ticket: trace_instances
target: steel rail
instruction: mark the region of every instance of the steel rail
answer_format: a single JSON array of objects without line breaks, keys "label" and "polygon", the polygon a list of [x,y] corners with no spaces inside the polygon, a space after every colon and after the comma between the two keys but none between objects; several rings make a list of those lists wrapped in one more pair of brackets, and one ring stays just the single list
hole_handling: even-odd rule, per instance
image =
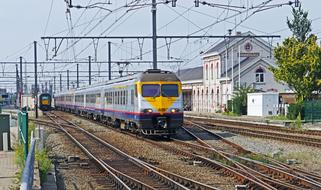
[{"label": "steel rail", "polygon": [[[243,168],[247,170],[249,170],[253,173],[260,176],[269,178],[268,182],[269,181],[273,180],[273,182],[276,182],[276,177],[283,179],[287,179],[288,181],[292,181],[292,183],[296,183],[293,185],[301,185],[306,187],[315,188],[321,188],[321,184],[318,182],[304,178],[303,179],[301,175],[295,175],[286,171],[284,171],[278,168],[258,162],[259,161],[252,160],[238,156],[234,154],[226,153],[224,151],[218,152],[217,151],[213,146],[208,144],[204,141],[202,140],[194,134],[187,130],[188,134],[189,134],[196,138],[197,142],[201,142],[202,145],[206,145],[211,148],[214,153],[219,154],[220,157],[222,157],[221,155],[222,154],[229,156],[230,159],[227,159],[230,162],[232,158],[236,158],[235,157],[244,161],[245,160],[251,163],[247,165],[253,165],[253,164],[258,168],[260,169],[261,173],[258,172],[248,167],[249,166],[240,165],[239,166],[240,162],[233,163],[238,167]],[[224,138],[216,134],[197,124],[193,125],[203,130],[216,137],[222,138]],[[232,145],[239,150],[244,150],[245,152],[245,149],[238,145],[232,142],[225,139],[225,143]],[[289,184],[287,184],[281,181],[277,181],[280,185],[284,185],[289,188],[295,188]],[[269,174],[276,174],[274,178],[267,176]],[[262,173],[267,174],[264,176],[262,174]],[[247,151],[248,154],[251,151]],[[267,179],[263,179],[261,180],[265,180]],[[225,158],[226,159],[226,157],[222,156]]]},{"label": "steel rail", "polygon": [[[275,190],[275,188],[263,182],[258,179],[254,179],[243,174],[239,172],[233,168],[216,161],[197,155],[187,152],[162,144],[160,144],[152,140],[144,138],[140,139],[142,140],[166,150],[170,152],[172,152],[176,154],[186,156],[198,161],[200,161],[206,166],[211,168],[215,170],[219,170],[219,171],[223,170],[222,173],[227,176],[233,176],[237,181],[242,183],[243,184],[247,184],[251,187],[262,189],[271,189]],[[124,133],[128,135],[136,138],[137,136],[131,133],[126,132],[122,131],[122,133]],[[92,122],[94,122],[100,125],[103,124],[96,121],[85,118],[86,119]],[[109,126],[110,129],[114,130],[119,132],[119,130]]]},{"label": "steel rail", "polygon": [[[289,166],[271,158],[267,156],[265,156],[265,160],[266,159],[270,162],[279,167],[279,169],[283,169],[290,173],[301,176],[302,177],[307,179],[308,180],[313,181],[319,183],[321,182],[321,176],[317,174],[312,174],[314,173],[304,171],[298,168]],[[226,139],[221,136],[198,124],[188,121],[188,122],[192,123],[196,126],[219,138],[225,139],[224,140],[224,142],[226,142],[232,146],[233,146],[236,148],[240,148],[242,151],[242,149],[245,151],[242,153],[249,153],[254,155],[258,155],[256,153],[252,152],[241,147],[241,146],[233,142]]]},{"label": "steel rail", "polygon": [[88,156],[93,160],[102,168],[107,172],[107,175],[112,181],[116,186],[117,189],[123,189],[130,190],[131,188],[129,187],[118,177],[102,162],[101,162],[99,158],[96,157],[86,148],[75,138],[66,130],[54,119],[49,115],[47,114],[48,117],[55,123],[59,126],[60,130],[64,132],[67,136],[85,152],[87,156]]},{"label": "steel rail", "polygon": [[[249,177],[253,177],[256,178],[252,173],[255,173],[255,174],[260,176],[263,181],[267,182],[271,184],[277,185],[279,187],[293,189],[297,189],[297,187],[292,186],[294,185],[287,184],[281,181],[274,179],[270,178],[272,177],[262,175],[262,174],[257,172],[246,166],[242,164],[238,163],[225,155],[226,154],[222,151],[219,151],[217,150],[213,147],[199,138],[199,137],[188,130],[186,128],[182,127],[190,135],[194,137],[197,141],[197,142],[201,144],[201,146],[197,145],[196,146],[198,146],[197,148],[202,150],[205,149],[211,153],[213,153],[217,155],[221,158],[228,161],[230,163],[239,170],[241,169],[240,173],[245,172]],[[185,142],[174,138],[171,139],[175,141],[176,142],[189,146],[195,147],[194,144]],[[248,171],[245,170],[249,170],[251,173],[246,172]],[[263,177],[265,178],[262,179],[262,176]]]},{"label": "steel rail", "polygon": [[[188,187],[193,187],[193,189],[204,190],[218,190],[217,188],[213,187],[207,185],[196,181],[170,172],[156,167],[149,164],[140,160],[136,160],[143,163],[147,165],[152,168],[168,177],[181,184]],[[39,119],[33,119],[33,120],[35,123],[44,125],[48,126],[53,127],[60,130],[61,129],[57,127],[56,128],[55,123],[52,122]],[[60,124],[67,127],[71,127],[71,125],[67,124]],[[110,170],[113,170],[111,167]],[[103,162],[105,161],[100,160]],[[121,178],[120,176],[117,177]],[[115,172],[117,172],[116,169]]]},{"label": "steel rail", "polygon": [[[268,156],[267,158],[268,160],[274,164],[279,165],[277,166],[282,167],[278,169],[282,169],[286,168],[287,169],[286,171],[293,174],[301,176],[301,177],[306,179],[315,183],[319,183],[317,182],[320,181],[321,177],[316,174],[310,173],[311,172],[306,172],[297,168],[288,166],[282,163],[278,162],[277,161],[272,159],[272,161]],[[185,142],[180,142],[179,140],[173,139],[173,140],[177,142],[185,145],[192,146],[198,149],[205,149],[205,147]],[[38,120],[37,122],[43,122],[46,124],[50,124],[50,122],[42,121]],[[206,147],[209,147],[211,145],[206,145]],[[209,150],[212,151],[214,150]],[[69,125],[68,127],[70,127]]]},{"label": "steel rail", "polygon": [[201,117],[188,115],[186,116],[185,114],[185,117],[187,120],[195,118],[199,120],[200,121],[210,122],[213,125],[225,125],[232,126],[230,125],[237,126],[246,126],[249,128],[254,128],[262,130],[270,130],[274,131],[290,133],[295,134],[305,135],[314,136],[321,136],[321,131],[319,130],[299,130],[291,128],[284,127],[276,125],[270,124],[260,123],[256,122],[242,121],[230,120],[226,119],[212,118]]},{"label": "steel rail", "polygon": [[194,120],[194,123],[205,124],[211,127],[207,127],[205,128],[211,129],[215,129],[233,132],[234,133],[241,134],[247,136],[256,137],[261,138],[278,140],[288,142],[300,144],[310,146],[317,147],[321,148],[321,138],[318,138],[308,137],[290,134],[277,132],[277,133],[270,131],[265,131],[262,127],[259,131],[254,128],[248,127],[239,126],[223,124],[216,124],[197,121],[196,123]]},{"label": "steel rail", "polygon": [[127,154],[115,147],[103,140],[89,132],[70,121],[66,120],[63,118],[59,116],[61,120],[63,120],[89,136],[97,141],[110,149],[120,155],[121,155],[126,158],[131,162],[144,170],[148,173],[148,175],[166,184],[172,189],[178,189],[187,190],[188,188],[180,184],[174,180],[173,180],[165,175],[164,175],[150,167],[146,165],[141,161],[138,160],[138,159],[131,156]]}]

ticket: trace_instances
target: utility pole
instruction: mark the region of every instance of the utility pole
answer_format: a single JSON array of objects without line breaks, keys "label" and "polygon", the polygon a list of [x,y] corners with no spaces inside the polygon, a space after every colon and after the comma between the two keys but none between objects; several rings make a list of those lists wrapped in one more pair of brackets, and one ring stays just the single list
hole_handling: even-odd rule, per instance
[{"label": "utility pole", "polygon": [[156,20],[157,22],[156,15],[157,17],[156,13],[157,9],[156,7],[157,3],[156,5],[156,0],[152,0],[152,30],[153,36],[152,34],[153,48],[153,69],[157,69],[157,33],[156,33],[157,27]]},{"label": "utility pole", "polygon": [[38,91],[37,76],[37,43],[38,42],[34,41],[34,61],[35,77],[34,75],[35,79],[35,104],[36,118],[38,118]]},{"label": "utility pole", "polygon": [[77,88],[79,88],[79,64],[77,64]]},{"label": "utility pole", "polygon": [[54,81],[53,88],[53,95],[56,91],[56,74],[54,72],[54,79],[53,83]]},{"label": "utility pole", "polygon": [[88,57],[89,61],[89,85],[91,85],[91,56]]},{"label": "utility pole", "polygon": [[67,70],[67,90],[69,90],[69,70]]},{"label": "utility pole", "polygon": [[20,55],[20,87],[19,91],[20,89],[19,93],[20,105],[20,109],[22,109],[22,100],[23,88],[23,84],[22,69],[22,58]]},{"label": "utility pole", "polygon": [[18,66],[16,63],[16,107],[18,107],[18,99],[19,101],[20,106],[21,104],[20,105],[19,94],[19,77]]},{"label": "utility pole", "polygon": [[108,41],[108,79],[111,80],[111,43],[112,42]]},{"label": "utility pole", "polygon": [[60,82],[60,93],[62,90],[62,74],[59,74]]}]

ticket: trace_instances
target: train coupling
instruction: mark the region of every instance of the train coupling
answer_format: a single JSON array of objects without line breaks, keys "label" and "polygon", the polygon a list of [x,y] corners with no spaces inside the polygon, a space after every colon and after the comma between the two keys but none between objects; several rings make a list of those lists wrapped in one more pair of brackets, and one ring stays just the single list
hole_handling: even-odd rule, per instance
[{"label": "train coupling", "polygon": [[165,117],[157,117],[157,127],[160,128],[166,129],[168,127],[167,122],[167,118]]}]

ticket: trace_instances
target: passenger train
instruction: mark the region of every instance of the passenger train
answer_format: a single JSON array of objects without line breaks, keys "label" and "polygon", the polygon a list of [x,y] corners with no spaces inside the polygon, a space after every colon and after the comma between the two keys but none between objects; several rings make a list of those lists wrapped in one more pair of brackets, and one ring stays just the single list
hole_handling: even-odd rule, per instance
[{"label": "passenger train", "polygon": [[123,129],[149,136],[170,136],[175,134],[177,129],[183,124],[183,111],[182,88],[181,82],[175,74],[171,72],[156,69],[143,72],[97,84],[60,93],[55,95],[55,105],[56,109],[73,113],[108,124],[112,124],[114,127]]},{"label": "passenger train", "polygon": [[43,111],[50,111],[51,109],[52,102],[52,98],[50,94],[48,93],[42,93],[39,97],[39,109]]}]

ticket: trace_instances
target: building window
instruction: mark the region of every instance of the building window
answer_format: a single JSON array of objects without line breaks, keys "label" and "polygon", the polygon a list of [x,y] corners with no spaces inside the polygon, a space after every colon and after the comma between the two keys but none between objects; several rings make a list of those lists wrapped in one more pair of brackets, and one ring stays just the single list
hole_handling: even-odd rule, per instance
[{"label": "building window", "polygon": [[261,67],[257,69],[255,73],[256,75],[256,82],[259,83],[263,83],[264,81],[264,71]]},{"label": "building window", "polygon": [[208,79],[208,65],[206,65],[205,70],[205,75],[207,81]]},{"label": "building window", "polygon": [[211,64],[211,79],[213,79],[214,75],[214,71],[213,64]]}]

